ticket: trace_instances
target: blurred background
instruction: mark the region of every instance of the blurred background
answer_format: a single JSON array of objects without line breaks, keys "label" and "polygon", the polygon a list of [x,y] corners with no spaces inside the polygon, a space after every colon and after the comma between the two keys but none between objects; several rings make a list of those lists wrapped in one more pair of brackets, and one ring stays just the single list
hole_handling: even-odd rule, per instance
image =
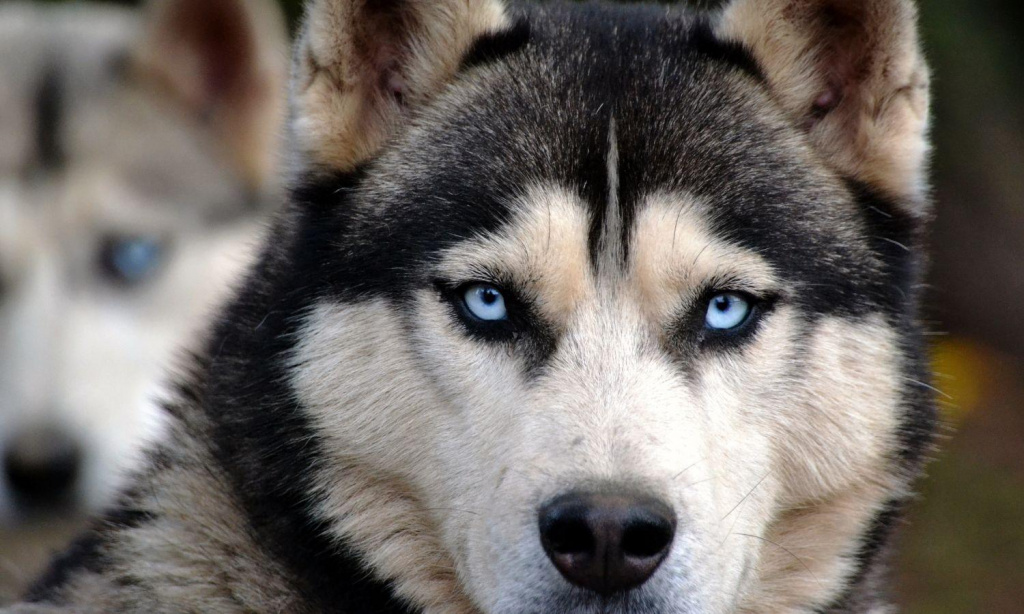
[{"label": "blurred background", "polygon": [[[946,427],[925,480],[920,484],[921,500],[912,511],[904,538],[897,589],[904,612],[914,614],[981,613],[1007,614],[1024,612],[1024,102],[1024,3],[1019,0],[919,0],[922,27],[934,73],[933,180],[938,211],[931,238],[934,257],[929,283],[928,317],[934,331],[935,370]],[[301,0],[281,0],[287,20],[293,25],[300,11]]]}]

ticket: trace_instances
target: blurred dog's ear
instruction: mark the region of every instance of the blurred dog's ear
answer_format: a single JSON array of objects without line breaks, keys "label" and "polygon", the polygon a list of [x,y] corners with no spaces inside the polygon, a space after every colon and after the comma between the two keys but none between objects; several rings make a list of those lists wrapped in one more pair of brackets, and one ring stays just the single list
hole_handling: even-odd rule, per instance
[{"label": "blurred dog's ear", "polygon": [[254,187],[261,185],[271,174],[276,162],[277,139],[284,120],[288,66],[288,37],[283,16],[275,1],[268,0],[152,0],[147,6],[144,32],[132,58],[132,70],[209,126],[223,143],[245,179]]},{"label": "blurred dog's ear", "polygon": [[310,164],[334,170],[347,171],[376,154],[385,142],[405,123],[409,112],[438,93],[455,76],[464,55],[481,35],[501,29],[505,23],[504,9],[498,0],[315,0],[310,2],[296,54],[292,96],[295,143]]},{"label": "blurred dog's ear", "polygon": [[916,8],[911,0],[733,0],[724,10],[717,25],[719,36],[741,42],[753,52],[779,101],[794,120],[806,128],[815,147],[832,166],[845,175],[867,183],[905,202],[911,215],[927,214],[926,182],[927,134],[929,110],[929,73],[918,41]]}]

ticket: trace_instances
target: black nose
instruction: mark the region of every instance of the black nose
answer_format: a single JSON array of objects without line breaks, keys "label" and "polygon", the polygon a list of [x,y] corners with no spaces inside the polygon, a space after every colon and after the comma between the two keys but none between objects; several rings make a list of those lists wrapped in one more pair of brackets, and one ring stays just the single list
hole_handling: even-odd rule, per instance
[{"label": "black nose", "polygon": [[9,487],[20,504],[31,507],[60,507],[72,504],[74,486],[80,470],[81,452],[76,442],[68,434],[57,428],[48,426],[27,429],[7,441],[2,461],[4,474]]},{"label": "black nose", "polygon": [[542,544],[548,556],[562,575],[573,584],[603,595],[629,590],[639,586],[649,579],[668,554],[674,537],[676,520],[673,510],[665,503],[649,497],[617,493],[571,493],[552,500],[540,510],[539,523]]}]

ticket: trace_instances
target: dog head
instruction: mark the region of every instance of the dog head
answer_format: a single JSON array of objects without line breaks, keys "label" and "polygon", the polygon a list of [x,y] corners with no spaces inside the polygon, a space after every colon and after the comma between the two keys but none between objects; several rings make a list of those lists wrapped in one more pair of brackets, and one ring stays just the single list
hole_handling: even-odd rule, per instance
[{"label": "dog head", "polygon": [[[259,222],[261,204],[274,190],[272,149],[283,111],[286,73],[284,26],[272,5],[232,0],[163,0],[149,4],[146,13],[101,7],[44,8],[16,3],[0,10],[1,47],[0,78],[0,362],[0,522],[4,544],[16,543],[13,531],[28,531],[52,510],[72,515],[107,505],[141,440],[158,430],[154,396],[157,382],[173,351],[239,272]],[[0,558],[32,551],[29,543],[0,549]]]},{"label": "dog head", "polygon": [[316,515],[414,603],[444,611],[712,613],[818,611],[838,604],[869,578],[895,507],[905,495],[932,421],[916,313],[921,230],[929,214],[924,181],[929,77],[918,47],[915,9],[908,0],[736,0],[714,15],[694,15],[662,7],[546,4],[512,11],[494,2],[318,0],[312,3],[296,56],[291,137],[299,159],[292,255],[317,267],[301,284],[308,299],[289,359],[290,386],[323,445],[314,472]]}]

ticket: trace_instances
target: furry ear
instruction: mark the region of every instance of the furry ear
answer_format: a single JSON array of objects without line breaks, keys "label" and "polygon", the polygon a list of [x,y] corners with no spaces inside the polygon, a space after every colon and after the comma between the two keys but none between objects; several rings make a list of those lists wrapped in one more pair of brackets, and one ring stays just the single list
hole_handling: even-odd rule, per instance
[{"label": "furry ear", "polygon": [[133,55],[131,67],[135,74],[184,107],[186,111],[203,120],[223,143],[245,179],[255,188],[268,179],[274,166],[280,127],[283,123],[288,69],[287,34],[283,16],[275,3],[268,0],[151,0],[147,7],[145,31]]},{"label": "furry ear", "polygon": [[408,112],[437,94],[454,76],[465,53],[480,36],[503,28],[507,21],[500,0],[313,0],[309,5],[296,54],[292,96],[296,145],[312,164],[346,172],[373,156],[407,119]]},{"label": "furry ear", "polygon": [[806,128],[814,145],[835,169],[853,178],[864,181],[907,203],[908,213],[917,216],[926,214],[926,169],[929,104],[929,73],[918,41],[916,8],[911,0],[735,0],[725,8],[717,27],[720,36],[744,43],[758,59],[779,101],[797,122]]}]

